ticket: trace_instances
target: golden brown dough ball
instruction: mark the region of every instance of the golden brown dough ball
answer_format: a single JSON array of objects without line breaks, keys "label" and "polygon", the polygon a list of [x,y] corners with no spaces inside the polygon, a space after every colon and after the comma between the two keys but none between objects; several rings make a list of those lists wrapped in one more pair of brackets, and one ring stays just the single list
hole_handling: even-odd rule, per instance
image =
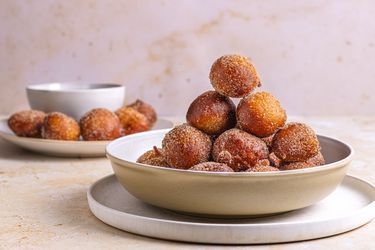
[{"label": "golden brown dough ball", "polygon": [[271,148],[274,135],[273,133],[272,135],[266,137],[262,137],[260,138],[264,143],[265,141],[265,143],[269,149]]},{"label": "golden brown dough ball", "polygon": [[247,170],[245,171],[248,172],[268,172],[281,171],[278,168],[270,166],[264,166],[260,165],[262,166],[257,166],[250,168]]},{"label": "golden brown dough ball", "polygon": [[190,168],[189,170],[197,171],[201,171],[218,172],[234,172],[232,168],[231,168],[227,165],[223,163],[211,162],[204,162],[199,164],[198,164]]},{"label": "golden brown dough ball", "polygon": [[136,110],[146,116],[149,122],[151,128],[156,122],[157,120],[157,114],[155,110],[151,105],[144,102],[138,99],[136,101],[126,106],[129,107],[133,108]]},{"label": "golden brown dough ball", "polygon": [[211,68],[209,77],[212,85],[216,91],[223,95],[231,97],[242,97],[247,95],[257,87],[261,85],[259,77],[253,64],[245,57],[238,55],[224,55],[216,60],[213,64]]},{"label": "golden brown dough ball", "polygon": [[257,92],[247,96],[241,100],[237,108],[237,117],[238,127],[247,132],[260,137],[266,137],[271,135],[276,132],[277,128],[284,126],[287,118],[286,113],[279,102],[274,96],[269,93],[265,92]]},{"label": "golden brown dough ball", "polygon": [[319,151],[320,147],[319,142],[315,133],[312,128],[305,124],[301,123],[288,123],[285,127],[281,129],[275,134],[272,145],[272,150],[278,158],[279,158],[283,161],[292,162],[301,161],[305,161],[310,158],[316,155]]},{"label": "golden brown dough ball", "polygon": [[42,128],[46,114],[44,112],[35,110],[28,110],[26,111],[22,111],[15,113],[9,118],[8,123],[9,128],[18,136],[25,137],[29,137],[40,138],[41,134]]},{"label": "golden brown dough ball", "polygon": [[283,164],[282,160],[276,156],[272,151],[269,155],[268,159],[270,163],[271,166],[279,168],[277,167],[279,167]]},{"label": "golden brown dough ball", "polygon": [[244,171],[249,168],[253,167],[257,164],[259,160],[267,159],[269,154],[268,149],[265,143],[260,139],[241,130],[235,128],[226,131],[219,136],[214,143],[213,148],[212,154],[215,161],[218,162],[224,163],[231,167],[236,172],[240,171]]},{"label": "golden brown dough ball", "polygon": [[236,124],[236,111],[234,103],[227,97],[222,95],[215,91],[207,91],[196,98],[190,105],[186,115],[186,119],[189,124],[210,135],[216,135],[220,134],[226,130],[233,128]]},{"label": "golden brown dough ball", "polygon": [[187,124],[183,124],[178,126],[177,126],[168,132],[165,136],[162,142],[162,147],[164,151],[164,155],[167,162],[170,166],[175,168],[182,169],[187,169],[202,162],[206,162],[209,160],[212,144],[210,137],[204,133],[197,129]]},{"label": "golden brown dough ball", "polygon": [[151,129],[151,125],[149,121],[145,115],[139,112],[135,109],[130,107],[122,107],[116,111],[116,114],[119,118],[122,126],[126,135],[147,131]]},{"label": "golden brown dough ball", "polygon": [[98,108],[90,111],[85,114],[80,120],[80,126],[83,139],[87,141],[93,141],[112,140],[117,138],[121,136],[121,125],[119,119],[112,111],[102,108]]},{"label": "golden brown dough ball", "polygon": [[294,162],[283,164],[278,168],[281,170],[291,170],[307,168],[323,165],[325,164],[325,161],[323,156],[320,151],[318,154],[311,158],[303,162]]},{"label": "golden brown dough ball", "polygon": [[154,146],[154,148],[153,149],[146,152],[140,156],[137,160],[138,163],[140,163],[155,166],[165,167],[169,167],[169,166],[165,159],[163,152],[163,150]]},{"label": "golden brown dough ball", "polygon": [[46,115],[42,132],[42,136],[44,139],[63,140],[70,140],[74,141],[79,140],[80,134],[80,128],[77,122],[72,118],[62,113],[58,112],[51,112]]}]

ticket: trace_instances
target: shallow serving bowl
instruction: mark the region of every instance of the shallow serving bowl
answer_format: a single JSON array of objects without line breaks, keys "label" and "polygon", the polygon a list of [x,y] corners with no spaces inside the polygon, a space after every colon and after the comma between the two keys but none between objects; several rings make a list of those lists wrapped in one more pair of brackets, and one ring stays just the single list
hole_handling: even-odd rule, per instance
[{"label": "shallow serving bowl", "polygon": [[123,105],[125,98],[125,86],[119,84],[107,83],[75,83],[49,83],[45,84],[31,85],[26,88],[27,95],[30,106],[33,109],[40,110],[46,112],[58,111],[66,114],[78,120],[88,111],[95,108],[106,108],[110,110],[114,110],[119,108]]},{"label": "shallow serving bowl", "polygon": [[136,163],[136,159],[143,153],[155,145],[159,147],[164,136],[169,130],[165,129],[137,134],[115,140],[108,145],[106,151],[118,180],[131,194],[143,201],[152,205],[180,212],[211,217],[237,217],[260,216],[284,212],[306,207],[318,202],[330,194],[342,181],[352,160],[353,150],[350,146],[338,140],[323,136],[318,136],[323,154],[328,164],[322,166],[304,169],[275,172],[253,172],[231,173],[199,172],[157,167]]}]

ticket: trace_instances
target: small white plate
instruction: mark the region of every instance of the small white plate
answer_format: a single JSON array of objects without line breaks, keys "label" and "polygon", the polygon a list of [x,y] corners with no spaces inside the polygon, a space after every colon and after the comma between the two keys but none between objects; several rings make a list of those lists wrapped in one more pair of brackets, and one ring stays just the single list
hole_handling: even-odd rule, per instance
[{"label": "small white plate", "polygon": [[273,243],[300,241],[325,237],[349,231],[365,224],[375,217],[375,187],[369,183],[351,176],[347,176],[338,188],[330,195],[319,203],[309,207],[273,216],[251,219],[213,219],[194,217],[180,214],[148,205],[131,196],[120,184],[114,175],[110,175],[94,183],[88,191],[87,196],[90,209],[97,218],[110,225],[129,232],[146,236],[171,240],[202,243],[227,244],[250,244]]},{"label": "small white plate", "polygon": [[[9,128],[7,122],[8,119],[2,119],[0,122],[0,137],[7,141],[8,141],[25,149],[39,153],[48,155],[52,156],[65,157],[101,157],[105,156],[105,149],[107,145],[111,141],[69,141],[53,140],[34,138],[29,138],[16,136]],[[163,129],[168,128],[172,128],[174,124],[171,121],[159,118],[152,130]]]}]

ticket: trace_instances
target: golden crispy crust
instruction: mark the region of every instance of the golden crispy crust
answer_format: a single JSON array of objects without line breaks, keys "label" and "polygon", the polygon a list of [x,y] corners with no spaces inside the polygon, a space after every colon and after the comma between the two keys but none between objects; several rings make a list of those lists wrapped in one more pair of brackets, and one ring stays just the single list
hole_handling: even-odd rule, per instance
[{"label": "golden crispy crust", "polygon": [[265,142],[265,143],[269,149],[271,148],[274,135],[275,134],[271,134],[270,136],[265,137],[261,137],[260,139]]},{"label": "golden crispy crust", "polygon": [[279,102],[274,96],[269,93],[265,92],[257,92],[247,96],[241,100],[237,108],[237,118],[238,126],[245,131],[259,137],[266,137],[271,135],[276,132],[277,128],[284,126],[287,118],[286,113]]},{"label": "golden crispy crust", "polygon": [[323,156],[320,151],[318,154],[310,158],[306,161],[302,162],[295,162],[282,164],[279,168],[281,170],[291,170],[300,169],[318,166],[326,164]]},{"label": "golden crispy crust", "polygon": [[137,160],[138,163],[140,163],[155,166],[165,167],[169,167],[169,166],[165,159],[163,152],[163,150],[154,146],[153,149],[146,152],[140,156]]},{"label": "golden crispy crust", "polygon": [[196,98],[190,105],[186,115],[186,119],[189,124],[210,135],[217,135],[231,128],[233,128],[236,124],[236,115],[235,106],[233,102],[227,97],[222,95],[215,91],[207,91]]},{"label": "golden crispy crust", "polygon": [[72,140],[74,141],[79,140],[80,134],[80,128],[77,122],[72,118],[62,113],[58,112],[51,112],[46,115],[42,132],[42,136],[44,139],[65,140]]},{"label": "golden crispy crust", "polygon": [[174,128],[166,134],[162,142],[162,147],[164,151],[164,155],[167,162],[170,166],[175,168],[182,169],[187,169],[193,166],[202,162],[206,162],[209,160],[212,144],[210,137],[204,133],[197,129],[187,124],[183,124]]},{"label": "golden crispy crust", "polygon": [[35,110],[29,110],[25,111],[22,111],[14,113],[9,119],[8,121],[8,125],[11,130],[18,136],[25,137],[29,137],[40,138],[41,134],[42,128],[46,114],[44,112]]},{"label": "golden crispy crust", "polygon": [[282,160],[276,156],[272,151],[269,155],[268,159],[270,163],[271,166],[279,168],[277,167],[279,167],[283,164]]},{"label": "golden crispy crust", "polygon": [[265,143],[260,139],[241,130],[235,128],[226,131],[219,136],[214,143],[213,150],[212,154],[215,161],[227,164],[229,166],[237,172],[240,171],[244,171],[251,167],[253,167],[257,164],[259,160],[267,159],[268,155],[268,149]]},{"label": "golden crispy crust", "polygon": [[312,128],[305,124],[299,123],[288,123],[285,127],[281,129],[275,134],[272,145],[272,152],[274,152],[277,157],[284,161],[290,162],[305,161],[310,158],[314,156],[318,153],[320,148],[318,140]]},{"label": "golden crispy crust", "polygon": [[117,138],[121,136],[121,127],[120,122],[118,118],[112,111],[102,108],[97,108],[99,109],[94,109],[86,113],[80,120],[80,125],[83,139],[89,141],[112,140]]},{"label": "golden crispy crust", "polygon": [[151,129],[151,125],[149,121],[145,115],[139,112],[135,109],[131,107],[124,107],[117,110],[116,114],[119,118],[121,124],[124,130],[124,133],[127,135],[135,133],[147,131]]},{"label": "golden crispy crust", "polygon": [[253,64],[245,57],[238,55],[226,55],[217,59],[213,64],[211,68],[209,77],[212,85],[214,89],[223,95],[231,97],[242,97],[248,94],[252,91],[257,87],[261,85],[259,77]]},{"label": "golden crispy crust", "polygon": [[155,110],[151,105],[146,103],[141,100],[137,99],[136,101],[126,106],[133,108],[144,115],[145,115],[149,122],[151,128],[154,125],[157,120],[157,114]]}]

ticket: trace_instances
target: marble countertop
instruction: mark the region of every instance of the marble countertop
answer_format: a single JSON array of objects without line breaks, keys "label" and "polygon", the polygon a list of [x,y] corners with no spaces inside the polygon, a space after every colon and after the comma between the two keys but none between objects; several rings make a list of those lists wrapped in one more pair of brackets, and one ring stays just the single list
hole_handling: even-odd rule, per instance
[{"label": "marble countertop", "polygon": [[[191,244],[154,239],[140,236],[121,231],[106,225],[94,217],[88,207],[86,196],[87,187],[100,178],[112,173],[112,169],[108,160],[104,158],[84,159],[76,159],[56,158],[35,154],[21,149],[0,139],[0,249],[28,249],[33,248],[56,249],[114,249],[118,248],[137,249],[159,249],[234,248],[232,247]],[[350,143],[356,151],[354,161],[349,173],[375,184],[375,117],[293,117],[292,120],[298,120],[310,124],[318,133],[338,138]],[[362,227],[337,236],[302,242],[281,244],[250,246],[261,249],[315,249],[319,247],[323,249],[374,249],[375,222],[373,221]]]}]

